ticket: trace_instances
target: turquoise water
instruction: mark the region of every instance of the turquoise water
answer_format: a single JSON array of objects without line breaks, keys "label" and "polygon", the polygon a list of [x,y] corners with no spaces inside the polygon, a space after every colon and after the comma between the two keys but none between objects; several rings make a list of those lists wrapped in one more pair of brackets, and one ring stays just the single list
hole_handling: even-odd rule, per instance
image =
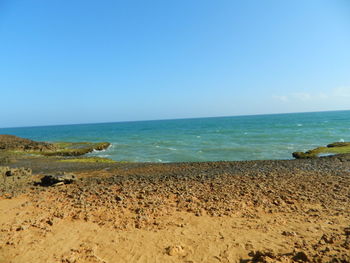
[{"label": "turquoise water", "polygon": [[0,134],[11,134],[36,140],[47,141],[107,141],[113,144],[107,151],[89,154],[111,158],[117,160],[140,162],[170,162],[193,161],[242,160],[285,159],[292,159],[291,153],[295,151],[304,151],[314,147],[337,141],[350,141],[350,111],[328,112],[246,116],[172,120],[111,123],[50,126],[0,129]]}]

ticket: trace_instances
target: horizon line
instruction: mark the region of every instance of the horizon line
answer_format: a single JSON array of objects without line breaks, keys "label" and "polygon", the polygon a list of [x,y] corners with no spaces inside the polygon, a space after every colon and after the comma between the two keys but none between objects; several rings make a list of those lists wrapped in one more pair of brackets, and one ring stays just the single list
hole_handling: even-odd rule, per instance
[{"label": "horizon line", "polygon": [[85,125],[105,124],[122,123],[142,122],[161,121],[183,120],[199,119],[216,118],[242,117],[247,116],[255,116],[274,115],[295,114],[312,113],[331,112],[350,111],[350,109],[345,109],[347,110],[330,110],[312,111],[292,112],[270,113],[246,114],[230,115],[218,116],[196,117],[175,118],[157,119],[138,120],[114,121],[99,122],[87,123],[82,123],[60,124],[39,125],[27,126],[20,126],[4,127],[0,127],[0,129],[31,128],[47,127],[58,126],[64,126]]}]

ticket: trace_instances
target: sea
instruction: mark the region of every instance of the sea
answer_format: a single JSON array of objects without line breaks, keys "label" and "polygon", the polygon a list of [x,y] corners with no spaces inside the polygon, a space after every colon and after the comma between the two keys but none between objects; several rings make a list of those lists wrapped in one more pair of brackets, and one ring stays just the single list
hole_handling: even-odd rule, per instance
[{"label": "sea", "polygon": [[293,159],[292,153],[296,151],[303,151],[334,142],[350,141],[350,111],[333,111],[329,112],[300,113],[260,115],[167,120],[124,122],[85,124],[13,128],[0,128],[0,134],[10,134],[35,140],[53,142],[66,141],[70,142],[79,141],[99,142],[104,141],[110,142],[111,146],[106,150],[98,152],[93,152],[87,155],[111,158],[117,161],[138,162],[180,162],[254,160],[264,160]]}]

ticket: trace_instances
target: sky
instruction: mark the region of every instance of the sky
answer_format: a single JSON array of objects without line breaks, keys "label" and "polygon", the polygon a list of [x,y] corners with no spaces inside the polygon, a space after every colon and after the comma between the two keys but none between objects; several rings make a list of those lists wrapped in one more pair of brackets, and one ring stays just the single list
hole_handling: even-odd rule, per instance
[{"label": "sky", "polygon": [[103,0],[99,1],[81,0],[0,0],[0,127],[7,127],[163,119],[223,116],[350,109],[350,0],[244,0],[240,1],[228,0],[148,0]]}]

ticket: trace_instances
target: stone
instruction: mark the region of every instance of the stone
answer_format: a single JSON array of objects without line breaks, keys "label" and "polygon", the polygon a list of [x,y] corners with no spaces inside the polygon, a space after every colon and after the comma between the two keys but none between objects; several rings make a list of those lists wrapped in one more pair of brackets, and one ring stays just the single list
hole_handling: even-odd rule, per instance
[{"label": "stone", "polygon": [[308,257],[305,253],[306,252],[304,252],[300,251],[302,252],[297,252],[295,256],[294,255],[293,260],[300,262],[310,262],[309,258]]},{"label": "stone", "polygon": [[177,245],[175,246],[170,246],[166,248],[166,254],[168,254],[170,256],[181,255],[185,255],[185,251],[183,246]]},{"label": "stone", "polygon": [[42,178],[41,179],[41,185],[44,186],[55,186],[65,184],[70,184],[77,180],[76,176],[73,174],[67,174],[63,173],[65,174],[53,175],[47,175]]},{"label": "stone", "polygon": [[296,236],[296,233],[293,231],[284,231],[283,230],[282,235],[287,236]]},{"label": "stone", "polygon": [[115,199],[117,201],[123,201],[124,198],[120,196],[116,196]]},{"label": "stone", "polygon": [[58,186],[64,185],[66,183],[62,182],[57,182],[59,183],[56,183],[52,185],[53,187]]}]

